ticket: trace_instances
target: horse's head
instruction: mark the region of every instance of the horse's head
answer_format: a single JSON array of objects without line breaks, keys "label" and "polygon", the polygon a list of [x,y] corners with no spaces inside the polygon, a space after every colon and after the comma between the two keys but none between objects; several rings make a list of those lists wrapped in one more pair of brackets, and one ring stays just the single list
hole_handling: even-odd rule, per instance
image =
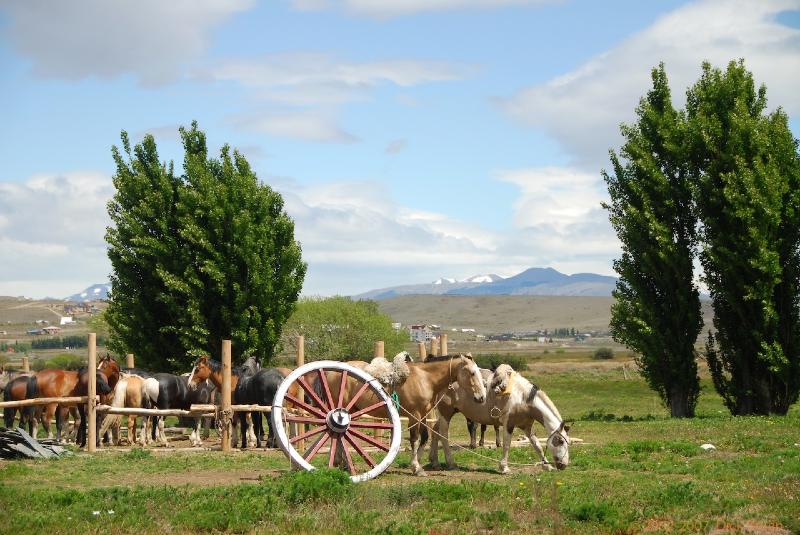
[{"label": "horse's head", "polygon": [[256,356],[250,355],[239,368],[238,372],[242,375],[256,374],[261,368],[260,362]]},{"label": "horse's head", "polygon": [[548,438],[547,442],[547,446],[550,450],[556,467],[560,470],[565,469],[569,463],[569,450],[570,440],[568,434],[571,426],[565,422],[562,421],[557,429],[552,432]]},{"label": "horse's head", "polygon": [[505,364],[498,365],[493,374],[490,383],[490,388],[492,388],[495,394],[501,395],[509,393],[513,387],[513,377],[516,373],[510,365]]},{"label": "horse's head", "polygon": [[207,380],[211,375],[213,371],[211,363],[208,357],[204,355],[198,358],[188,379],[188,384],[189,388],[194,389],[201,383]]},{"label": "horse's head", "polygon": [[118,363],[111,354],[107,353],[99,359],[97,370],[104,372],[104,373],[110,385],[115,385],[120,376],[120,368]]},{"label": "horse's head", "polygon": [[483,403],[486,398],[486,389],[480,369],[474,361],[472,357],[471,353],[463,354],[458,357],[462,365],[459,370],[457,376],[457,381],[460,387],[472,393],[474,400],[478,403]]}]

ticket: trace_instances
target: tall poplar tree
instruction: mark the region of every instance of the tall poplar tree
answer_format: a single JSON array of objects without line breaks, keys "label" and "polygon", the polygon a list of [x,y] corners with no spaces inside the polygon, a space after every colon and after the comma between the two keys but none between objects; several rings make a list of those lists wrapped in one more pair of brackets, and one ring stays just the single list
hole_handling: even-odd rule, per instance
[{"label": "tall poplar tree", "polygon": [[653,86],[637,107],[637,122],[620,128],[625,141],[618,155],[611,151],[613,174],[603,173],[612,201],[604,207],[609,210],[610,220],[622,244],[622,256],[613,263],[619,279],[614,293],[615,302],[612,306],[611,331],[614,338],[636,352],[639,369],[652,389],[657,392],[673,417],[693,417],[699,390],[699,383],[694,345],[703,324],[697,287],[693,282],[693,263],[696,241],[696,220],[692,200],[691,180],[686,163],[684,141],[685,121],[683,115],[673,108],[666,74],[662,64],[652,71]]},{"label": "tall poplar tree", "polygon": [[306,264],[302,261],[300,245],[294,239],[294,224],[284,210],[282,196],[258,180],[245,158],[225,145],[218,159],[209,158],[205,135],[194,122],[191,129],[180,129],[185,153],[182,177],[175,175],[172,165],[159,164],[155,142],[150,135],[131,152],[126,133],[121,134],[126,160],[116,147],[112,150],[118,168],[113,180],[118,191],[108,206],[113,225],[106,231],[113,270],[111,300],[107,314],[114,349],[137,353],[137,361],[155,369],[186,369],[197,354],[219,355],[221,339],[232,338],[235,361],[252,354],[265,361],[273,356],[284,323],[292,313],[304,279]]},{"label": "tall poplar tree", "polygon": [[780,109],[766,114],[766,87],[756,88],[752,75],[740,61],[730,63],[724,72],[704,63],[701,79],[687,92],[687,112],[693,172],[698,176],[697,200],[704,244],[700,256],[713,302],[715,334],[708,339],[706,356],[715,386],[732,414],[785,414],[800,392],[800,320],[798,316],[800,271],[800,164],[797,141],[789,131],[787,115]]}]

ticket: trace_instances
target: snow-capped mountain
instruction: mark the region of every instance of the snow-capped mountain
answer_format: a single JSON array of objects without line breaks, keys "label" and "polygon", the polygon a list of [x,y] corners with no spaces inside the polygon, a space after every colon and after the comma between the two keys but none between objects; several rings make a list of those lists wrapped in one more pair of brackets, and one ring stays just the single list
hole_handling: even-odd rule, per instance
[{"label": "snow-capped mountain", "polygon": [[81,302],[85,302],[103,300],[107,300],[111,289],[111,285],[107,283],[105,284],[95,284],[78,293],[65,298],[64,301]]},{"label": "snow-capped mountain", "polygon": [[358,299],[374,299],[378,300],[403,295],[544,295],[557,296],[610,296],[617,280],[615,277],[586,273],[567,275],[550,268],[531,268],[511,277],[503,278],[493,274],[485,275],[477,275],[461,280],[443,277],[429,284],[414,284],[397,286],[369,291],[352,297]]}]

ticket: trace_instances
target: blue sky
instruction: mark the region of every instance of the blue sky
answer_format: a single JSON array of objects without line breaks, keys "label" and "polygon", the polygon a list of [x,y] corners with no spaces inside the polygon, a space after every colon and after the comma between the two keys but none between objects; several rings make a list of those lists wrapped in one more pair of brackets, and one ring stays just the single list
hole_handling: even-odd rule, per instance
[{"label": "blue sky", "polygon": [[6,0],[0,4],[0,113],[0,251],[0,295],[63,296],[107,279],[110,268],[104,249],[105,204],[112,194],[110,148],[124,128],[137,142],[147,131],[155,136],[163,159],[182,160],[176,129],[196,119],[215,148],[227,142],[247,155],[260,178],[283,194],[309,265],[305,294],[351,294],[378,287],[494,272],[506,276],[532,266],[551,266],[568,273],[587,271],[609,274],[620,249],[600,204],[606,195],[599,171],[607,165],[607,150],[619,147],[618,123],[631,120],[638,98],[648,90],[650,68],[664,60],[678,106],[686,87],[697,78],[703,59],[719,66],[743,56],[759,82],[767,83],[770,102],[788,110],[796,133],[800,100],[800,0],[733,1],[351,0],[218,1],[213,0],[73,1]]}]

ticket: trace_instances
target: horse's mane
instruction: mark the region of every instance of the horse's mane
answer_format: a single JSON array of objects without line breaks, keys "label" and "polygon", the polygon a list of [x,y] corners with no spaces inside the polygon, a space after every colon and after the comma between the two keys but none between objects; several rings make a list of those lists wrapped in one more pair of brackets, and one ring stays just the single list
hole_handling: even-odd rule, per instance
[{"label": "horse's mane", "polygon": [[563,420],[562,416],[552,401],[546,393],[540,389],[538,391],[540,399],[547,405],[558,418],[559,420]]},{"label": "horse's mane", "polygon": [[[206,362],[209,367],[215,373],[222,373],[222,363],[214,359],[206,358],[205,362]],[[236,376],[240,375],[238,366],[231,366],[231,374]]]}]

